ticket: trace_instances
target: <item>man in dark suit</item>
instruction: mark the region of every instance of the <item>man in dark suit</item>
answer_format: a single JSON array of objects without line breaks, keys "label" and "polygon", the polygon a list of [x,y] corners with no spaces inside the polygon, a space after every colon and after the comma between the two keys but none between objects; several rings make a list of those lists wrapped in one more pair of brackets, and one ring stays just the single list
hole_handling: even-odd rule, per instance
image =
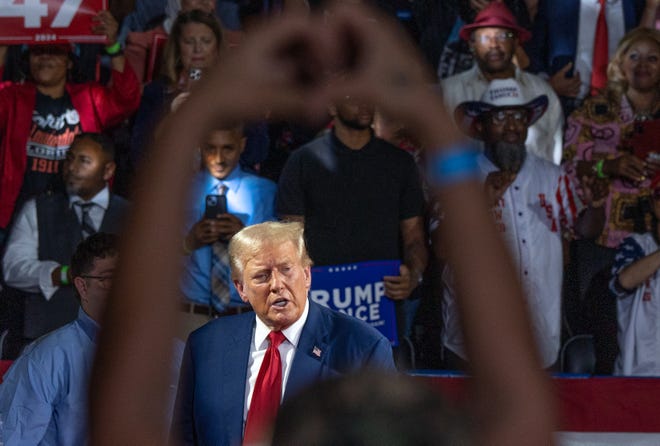
[{"label": "man in dark suit", "polygon": [[[599,1],[549,0],[539,0],[538,11],[532,30],[532,37],[525,48],[530,58],[529,71],[545,76],[561,100],[565,116],[570,114],[590,92],[590,85],[597,19],[600,9]],[[625,33],[638,26],[654,26],[657,6],[652,1],[636,0],[622,0],[620,1],[606,1],[604,15],[607,28],[609,56],[613,55],[619,41]]]},{"label": "man in dark suit", "polygon": [[69,267],[69,260],[79,242],[97,231],[118,232],[128,203],[123,199],[110,193],[107,182],[115,173],[114,147],[110,139],[98,133],[83,133],[76,136],[69,149],[62,171],[66,192],[48,192],[27,201],[17,214],[9,235],[6,250],[2,259],[3,277],[8,287],[3,291],[4,297],[18,300],[23,327],[12,327],[24,339],[16,340],[19,350],[21,344],[35,339],[76,319],[79,305],[75,297]]},{"label": "man in dark suit", "polygon": [[[390,343],[378,331],[359,320],[325,308],[308,300],[307,296],[311,283],[311,262],[304,245],[302,224],[268,222],[244,228],[231,239],[229,250],[233,281],[242,299],[251,304],[254,312],[216,320],[193,332],[189,338],[183,363],[173,435],[181,437],[185,445],[229,445],[262,441],[269,425],[274,419],[279,403],[313,382],[362,368],[394,369]],[[280,378],[268,382],[270,374]]]}]

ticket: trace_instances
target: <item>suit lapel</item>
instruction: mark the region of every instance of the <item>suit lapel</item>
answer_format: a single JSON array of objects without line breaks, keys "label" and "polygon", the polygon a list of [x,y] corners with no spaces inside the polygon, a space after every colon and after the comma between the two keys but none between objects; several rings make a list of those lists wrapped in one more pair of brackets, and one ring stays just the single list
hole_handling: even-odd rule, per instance
[{"label": "suit lapel", "polygon": [[309,311],[307,320],[303,328],[298,344],[285,389],[284,400],[289,398],[303,388],[309,383],[329,376],[333,374],[327,363],[330,352],[330,345],[328,337],[329,323],[324,317],[318,305],[308,299]]}]

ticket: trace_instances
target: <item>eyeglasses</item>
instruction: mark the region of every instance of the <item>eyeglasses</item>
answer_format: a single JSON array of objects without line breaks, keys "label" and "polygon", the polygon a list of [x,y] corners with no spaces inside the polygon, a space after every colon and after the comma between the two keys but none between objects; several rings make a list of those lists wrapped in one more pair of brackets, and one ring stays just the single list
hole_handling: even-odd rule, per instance
[{"label": "eyeglasses", "polygon": [[503,43],[514,38],[515,34],[509,31],[502,31],[492,34],[485,34],[475,35],[475,40],[477,40],[482,44],[486,45],[494,41],[498,43]]},{"label": "eyeglasses", "polygon": [[113,277],[112,275],[103,276],[87,275],[82,275],[79,277],[87,279],[94,279],[99,281],[99,285],[104,288],[108,288],[112,285]]},{"label": "eyeglasses", "polygon": [[491,112],[490,117],[492,124],[497,125],[503,125],[507,122],[512,122],[517,125],[522,125],[527,124],[528,119],[528,115],[526,111],[522,110],[500,110],[498,111]]}]

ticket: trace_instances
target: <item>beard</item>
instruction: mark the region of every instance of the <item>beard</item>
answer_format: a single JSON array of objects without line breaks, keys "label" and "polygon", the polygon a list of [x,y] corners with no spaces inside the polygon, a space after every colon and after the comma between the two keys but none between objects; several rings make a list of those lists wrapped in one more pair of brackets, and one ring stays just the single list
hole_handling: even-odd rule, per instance
[{"label": "beard", "polygon": [[486,147],[486,156],[502,171],[518,174],[526,158],[527,153],[526,148],[524,143],[509,143],[500,141]]},{"label": "beard", "polygon": [[336,116],[337,119],[342,122],[343,125],[351,129],[356,130],[363,130],[370,129],[373,122],[373,114],[371,114],[371,118],[367,119],[359,116],[352,117],[348,117],[340,113],[339,112]]}]

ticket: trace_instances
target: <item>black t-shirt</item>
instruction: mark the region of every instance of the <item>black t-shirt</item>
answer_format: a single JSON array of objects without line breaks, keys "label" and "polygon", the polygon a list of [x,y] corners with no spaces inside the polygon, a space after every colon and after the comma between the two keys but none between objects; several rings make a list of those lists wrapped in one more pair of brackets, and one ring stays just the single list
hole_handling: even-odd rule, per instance
[{"label": "black t-shirt", "polygon": [[277,207],[280,215],[302,215],[305,219],[305,233],[309,252],[316,265],[330,265],[371,260],[389,260],[401,258],[400,239],[400,221],[423,214],[423,194],[417,167],[409,153],[375,137],[361,150],[352,150],[339,141],[332,131],[294,152],[283,169],[278,188]]},{"label": "black t-shirt", "polygon": [[48,190],[60,190],[63,184],[61,176],[61,169],[69,147],[76,134],[81,132],[80,120],[68,94],[56,99],[37,92],[36,101],[32,119],[32,125],[26,148],[27,152],[27,164],[23,182],[18,201],[19,205],[30,197],[44,192]]}]

